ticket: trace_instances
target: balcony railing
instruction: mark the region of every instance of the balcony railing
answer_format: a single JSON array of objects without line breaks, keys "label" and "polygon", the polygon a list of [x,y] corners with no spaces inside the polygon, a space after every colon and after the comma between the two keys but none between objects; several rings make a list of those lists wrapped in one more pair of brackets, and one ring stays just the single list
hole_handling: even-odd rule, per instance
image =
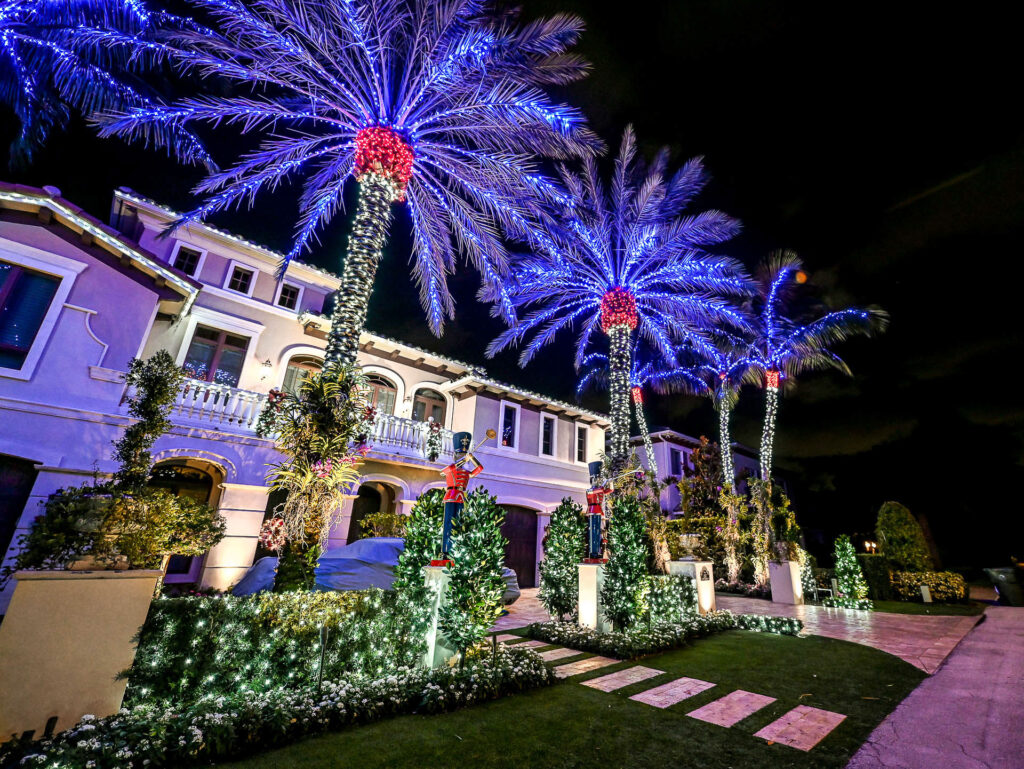
[{"label": "balcony railing", "polygon": [[[427,457],[427,440],[429,433],[428,423],[385,414],[378,414],[373,425],[368,441],[372,448],[387,452],[396,451],[404,455],[423,457]],[[453,431],[441,429],[441,456],[450,456],[453,452]]]}]

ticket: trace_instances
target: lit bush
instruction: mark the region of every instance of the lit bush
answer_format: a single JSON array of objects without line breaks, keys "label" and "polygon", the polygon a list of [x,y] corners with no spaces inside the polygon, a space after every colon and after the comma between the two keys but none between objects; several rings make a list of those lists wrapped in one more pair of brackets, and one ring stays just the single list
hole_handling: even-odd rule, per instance
[{"label": "lit bush", "polygon": [[898,600],[909,601],[923,601],[920,590],[922,584],[927,586],[934,601],[945,602],[956,602],[965,601],[967,594],[967,585],[962,575],[952,572],[913,572],[899,571],[892,574],[892,588]]},{"label": "lit bush", "polygon": [[647,598],[651,623],[678,623],[686,616],[692,616],[698,612],[697,591],[693,577],[681,575],[656,575],[648,577],[650,585]]}]

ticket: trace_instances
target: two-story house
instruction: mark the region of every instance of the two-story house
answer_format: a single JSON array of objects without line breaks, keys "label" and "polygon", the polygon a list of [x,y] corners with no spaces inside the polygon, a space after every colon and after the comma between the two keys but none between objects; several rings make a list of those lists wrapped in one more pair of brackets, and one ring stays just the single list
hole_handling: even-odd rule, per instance
[{"label": "two-story house", "polygon": [[[126,190],[116,191],[108,226],[62,198],[59,191],[0,184],[0,551],[8,551],[54,489],[85,483],[112,470],[111,445],[127,423],[122,375],[131,359],[166,349],[190,375],[171,410],[173,428],[155,444],[153,483],[205,500],[226,515],[227,537],[202,558],[172,558],[166,581],[228,588],[252,562],[259,526],[273,506],[265,481],[268,466],[282,459],[271,441],[255,435],[255,425],[270,388],[292,389],[322,362],[329,323],[323,308],[340,283],[336,275],[293,261],[280,282],[273,277],[281,255],[208,225],[194,225],[160,236],[178,214]],[[507,564],[516,569],[522,585],[534,585],[548,513],[567,495],[581,501],[588,482],[586,464],[605,448],[606,417],[490,379],[483,369],[370,333],[363,333],[358,360],[368,375],[378,413],[360,483],[339,511],[331,541],[341,543],[360,537],[362,517],[377,510],[406,512],[422,491],[442,485],[439,470],[450,458],[452,431],[471,430],[478,439],[491,427],[500,437],[477,450],[486,470],[476,479],[506,508]],[[432,464],[425,452],[429,418],[443,424],[443,455]],[[1,612],[11,588],[0,599]]]}]

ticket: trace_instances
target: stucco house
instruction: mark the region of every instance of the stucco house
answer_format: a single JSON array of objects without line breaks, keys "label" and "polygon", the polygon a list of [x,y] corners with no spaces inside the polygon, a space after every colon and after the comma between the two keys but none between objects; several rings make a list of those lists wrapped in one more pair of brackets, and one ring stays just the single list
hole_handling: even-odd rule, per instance
[{"label": "stucco house", "polygon": [[[50,492],[112,471],[111,445],[127,423],[122,375],[131,359],[166,349],[190,375],[170,415],[174,428],[154,445],[154,483],[204,500],[221,511],[229,522],[225,539],[202,558],[172,558],[166,580],[227,589],[253,561],[259,527],[273,505],[265,481],[267,466],[281,459],[272,442],[255,435],[255,425],[270,388],[292,388],[322,361],[329,322],[323,309],[340,282],[337,275],[294,261],[280,283],[273,276],[281,255],[207,225],[194,225],[163,238],[158,236],[178,214],[128,190],[116,190],[108,226],[65,200],[55,188],[38,189],[0,183],[0,551],[8,555]],[[443,485],[438,471],[451,451],[451,432],[497,430],[499,439],[476,452],[486,468],[475,482],[488,488],[507,509],[508,562],[524,586],[535,584],[543,534],[550,513],[565,496],[582,501],[588,483],[587,464],[604,449],[607,417],[490,379],[483,369],[371,333],[362,334],[358,361],[369,376],[378,413],[361,483],[339,511],[331,541],[340,544],[361,536],[360,519],[377,510],[407,512],[422,491]],[[428,418],[442,423],[444,455],[432,464],[424,456]],[[0,596],[1,614],[12,588]]]}]

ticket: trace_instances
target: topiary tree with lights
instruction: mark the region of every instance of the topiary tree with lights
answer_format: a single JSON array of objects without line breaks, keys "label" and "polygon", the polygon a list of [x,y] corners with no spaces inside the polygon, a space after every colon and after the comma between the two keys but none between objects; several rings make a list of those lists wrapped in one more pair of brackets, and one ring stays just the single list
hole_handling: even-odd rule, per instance
[{"label": "topiary tree with lights", "polygon": [[641,501],[633,496],[623,495],[615,498],[612,504],[612,512],[608,525],[608,541],[610,554],[605,569],[604,581],[600,596],[603,612],[617,630],[624,630],[642,618],[647,610],[646,596],[649,586],[647,566],[650,555],[650,541],[646,529],[646,521]]},{"label": "topiary tree with lights", "polygon": [[484,639],[491,625],[500,616],[506,584],[503,576],[504,556],[507,541],[500,531],[506,512],[485,489],[479,488],[467,493],[463,510],[453,523],[449,556],[453,562],[448,568],[450,578],[445,599],[439,613],[438,628],[464,662],[466,651]]},{"label": "topiary tree with lights", "polygon": [[578,601],[578,567],[586,555],[586,525],[581,505],[566,497],[552,513],[543,541],[544,557],[540,565],[540,585],[538,598],[550,615],[559,618],[576,613]]},{"label": "topiary tree with lights", "polygon": [[892,570],[916,572],[930,571],[933,567],[932,561],[922,528],[909,509],[897,502],[889,501],[883,504],[879,511],[876,524],[876,535],[879,541],[879,554],[887,559]]},{"label": "topiary tree with lights", "polygon": [[395,569],[394,590],[405,591],[423,589],[424,583],[422,569],[432,561],[441,550],[443,518],[443,490],[431,489],[420,496],[413,506],[405,526],[404,539],[404,547]]},{"label": "topiary tree with lights", "polygon": [[868,586],[856,557],[855,550],[849,536],[844,534],[837,538],[835,544],[835,576],[839,590],[838,595],[824,598],[823,602],[825,606],[842,608],[872,610],[874,605],[868,598]]},{"label": "topiary tree with lights", "polygon": [[683,214],[688,203],[708,182],[700,159],[692,159],[673,175],[668,172],[668,154],[664,150],[648,165],[637,157],[635,135],[630,126],[625,130],[609,190],[601,181],[596,163],[588,160],[580,174],[562,168],[562,179],[569,191],[548,228],[548,239],[518,262],[507,285],[508,298],[522,316],[487,347],[488,357],[528,339],[519,359],[522,366],[562,331],[576,332],[576,368],[580,368],[598,328],[609,337],[607,361],[612,425],[609,454],[614,472],[619,472],[628,459],[630,428],[630,380],[634,332],[654,348],[669,364],[675,361],[677,345],[692,336],[703,336],[713,327],[745,326],[742,316],[726,299],[745,295],[748,287],[738,264],[727,258],[709,255],[705,250],[734,236],[740,224],[717,210],[691,215]]}]

